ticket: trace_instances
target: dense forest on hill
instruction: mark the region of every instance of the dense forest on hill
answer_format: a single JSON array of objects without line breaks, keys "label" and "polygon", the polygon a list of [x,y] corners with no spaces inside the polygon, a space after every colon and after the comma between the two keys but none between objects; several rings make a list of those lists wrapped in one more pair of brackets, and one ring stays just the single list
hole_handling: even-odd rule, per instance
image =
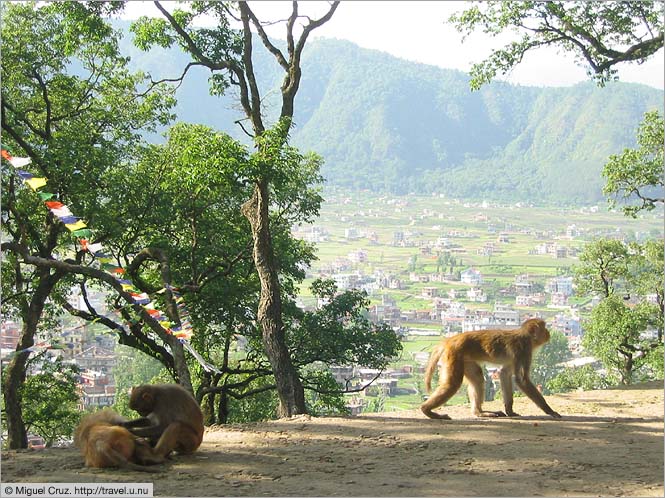
[{"label": "dense forest on hill", "polygon": [[[363,49],[347,41],[322,39],[311,41],[304,53],[302,85],[298,94],[292,143],[305,151],[314,150],[326,159],[322,172],[329,185],[391,192],[396,194],[437,192],[457,197],[540,202],[561,204],[597,202],[603,200],[601,171],[607,157],[635,144],[635,131],[645,111],[662,106],[663,92],[647,86],[617,82],[600,89],[592,81],[565,88],[523,87],[495,81],[476,92],[470,92],[468,74],[398,59],[380,51]],[[209,96],[206,71],[192,69],[178,91],[178,119],[188,122],[208,124],[248,143],[236,121],[241,117],[235,95]],[[131,56],[134,68],[150,72],[157,78],[179,76],[186,62],[179,50],[140,52],[131,45],[131,35],[127,32],[123,42],[125,52]],[[269,54],[257,50],[255,64],[262,89],[276,89],[264,101],[267,116],[278,111],[279,68]],[[118,24],[128,32],[128,22]]]}]

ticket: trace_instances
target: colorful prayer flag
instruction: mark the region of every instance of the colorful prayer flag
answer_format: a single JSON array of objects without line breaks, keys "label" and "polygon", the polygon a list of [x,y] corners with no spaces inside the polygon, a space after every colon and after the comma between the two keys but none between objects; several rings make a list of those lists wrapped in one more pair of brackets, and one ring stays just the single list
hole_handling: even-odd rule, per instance
[{"label": "colorful prayer flag", "polygon": [[94,254],[102,250],[102,248],[103,248],[101,243],[95,243],[91,244],[88,244],[88,251]]},{"label": "colorful prayer flag", "polygon": [[22,170],[17,170],[16,172],[19,177],[23,180],[27,180],[33,178],[34,175],[26,171]]},{"label": "colorful prayer flag", "polygon": [[62,223],[66,225],[73,224],[77,223],[78,218],[72,215],[70,216],[58,216],[58,217]]},{"label": "colorful prayer flag", "polygon": [[51,209],[52,213],[58,217],[73,216],[73,213],[66,206],[62,206],[64,207],[53,209]]},{"label": "colorful prayer flag", "polygon": [[65,225],[69,230],[73,232],[81,229],[86,227],[87,226],[84,222],[79,220],[78,222],[66,224]]},{"label": "colorful prayer flag", "polygon": [[47,184],[47,182],[46,178],[40,177],[37,177],[26,180],[25,179],[25,183],[29,185],[34,191],[36,191]]},{"label": "colorful prayer flag", "polygon": [[25,166],[31,163],[31,159],[28,157],[23,158],[21,157],[14,157],[9,154],[6,150],[2,149],[0,152],[0,155],[9,162],[13,167],[18,168]]},{"label": "colorful prayer flag", "polygon": [[92,234],[92,230],[86,228],[73,231],[72,234],[73,235],[78,238],[86,237],[90,237],[94,234]]},{"label": "colorful prayer flag", "polygon": [[[121,283],[122,289],[130,293],[132,301],[143,306],[146,312],[163,327],[166,333],[174,335],[183,345],[201,364],[207,371],[219,371],[214,367],[206,362],[192,347],[188,342],[193,333],[188,313],[178,289],[167,284],[166,288],[172,290],[180,317],[180,325],[171,329],[172,322],[165,315],[155,308],[148,295],[135,288],[130,280],[123,277],[125,270],[113,264],[113,259],[102,251],[102,244],[98,243],[92,244],[88,240],[93,234],[84,222],[75,216],[68,207],[58,201],[52,200],[56,195],[49,192],[37,192],[47,184],[47,178],[41,177],[36,177],[31,173],[20,168],[33,162],[29,157],[22,158],[14,157],[6,150],[0,148],[0,156],[6,160],[14,167],[19,178],[37,193],[50,211],[71,231],[73,236],[77,238],[82,250],[87,251],[94,255],[102,269],[113,275]],[[44,343],[41,343],[22,351],[33,351]],[[60,345],[51,345],[47,348],[60,348]]]}]

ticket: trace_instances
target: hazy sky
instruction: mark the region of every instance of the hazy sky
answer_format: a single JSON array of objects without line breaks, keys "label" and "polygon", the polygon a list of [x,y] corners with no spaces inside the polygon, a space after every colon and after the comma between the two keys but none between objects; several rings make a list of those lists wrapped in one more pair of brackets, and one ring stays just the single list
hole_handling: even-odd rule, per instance
[{"label": "hazy sky", "polygon": [[[481,33],[474,33],[463,43],[461,34],[446,22],[451,14],[468,6],[467,2],[451,1],[373,1],[343,0],[331,20],[323,26],[312,32],[311,37],[323,37],[349,40],[362,47],[384,51],[400,58],[468,72],[474,62],[479,62],[495,47],[502,46],[507,38],[497,39],[488,37]],[[505,79],[513,83],[538,86],[566,86],[588,80],[585,69],[577,65],[570,54],[558,53],[555,49],[545,48],[529,54]],[[618,64],[620,81],[643,83],[660,89],[664,89],[664,58],[662,49],[644,65],[630,64]],[[285,19],[290,13],[291,2],[277,1],[256,1],[250,3],[260,20],[274,20]],[[158,14],[151,2],[130,2],[123,17],[134,18],[140,15],[154,15]],[[307,1],[299,4],[300,13],[318,18],[327,9],[327,2]],[[284,26],[276,26],[268,33],[274,37],[284,39]],[[163,2],[172,6],[177,6],[176,2]]]}]

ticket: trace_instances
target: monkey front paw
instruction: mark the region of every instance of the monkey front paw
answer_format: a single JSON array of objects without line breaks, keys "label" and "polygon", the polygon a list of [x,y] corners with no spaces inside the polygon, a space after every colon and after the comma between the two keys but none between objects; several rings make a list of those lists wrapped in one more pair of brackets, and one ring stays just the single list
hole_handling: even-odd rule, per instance
[{"label": "monkey front paw", "polygon": [[440,414],[433,412],[427,416],[434,419],[447,420],[451,420],[451,417],[446,414]]},{"label": "monkey front paw", "polygon": [[428,417],[432,419],[436,419],[451,420],[451,419],[448,415],[444,414],[440,414],[427,409],[421,408],[421,411]]},{"label": "monkey front paw", "polygon": [[473,413],[478,417],[487,417],[491,418],[502,417],[506,417],[505,413],[501,411],[488,411],[484,410],[479,412]]},{"label": "monkey front paw", "polygon": [[520,417],[521,415],[513,411],[506,411],[506,416],[511,417]]}]

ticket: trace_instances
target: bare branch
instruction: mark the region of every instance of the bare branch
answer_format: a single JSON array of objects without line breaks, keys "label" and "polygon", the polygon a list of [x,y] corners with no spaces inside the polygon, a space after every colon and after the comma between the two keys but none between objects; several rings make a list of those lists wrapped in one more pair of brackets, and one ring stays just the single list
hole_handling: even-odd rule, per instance
[{"label": "bare branch", "polygon": [[[239,125],[242,130],[245,134],[251,138],[255,138],[255,135],[249,132],[248,131],[244,126],[242,122],[244,119],[240,119],[238,120],[237,120],[233,123]],[[249,118],[244,118],[247,119]]]},{"label": "bare branch", "polygon": [[311,390],[320,394],[343,394],[361,392],[374,383],[383,373],[384,369],[381,369],[377,375],[373,378],[366,384],[360,387],[352,389],[348,389],[348,386],[351,380],[352,379],[347,379],[346,382],[345,390],[333,391],[328,391],[320,390],[308,385],[302,386],[307,389]]},{"label": "bare branch", "polygon": [[270,40],[261,23],[247,4],[243,2],[244,7],[241,7],[241,12],[245,9],[252,23],[256,28],[261,39],[264,45],[275,57],[280,65],[286,70],[288,70],[288,63],[282,53]]}]

